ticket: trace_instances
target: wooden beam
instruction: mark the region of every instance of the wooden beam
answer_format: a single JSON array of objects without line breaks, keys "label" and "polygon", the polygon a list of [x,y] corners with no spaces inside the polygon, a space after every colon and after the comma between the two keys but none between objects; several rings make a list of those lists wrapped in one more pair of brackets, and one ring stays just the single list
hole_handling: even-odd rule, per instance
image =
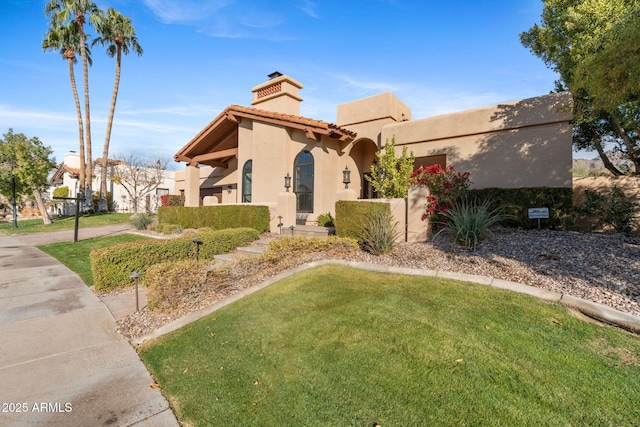
[{"label": "wooden beam", "polygon": [[305,135],[307,138],[317,142],[319,140],[317,134],[314,132],[308,127],[307,127],[304,129]]},{"label": "wooden beam", "polygon": [[213,160],[208,160],[201,163],[212,167],[216,167],[226,169],[228,168],[228,164],[226,163]]},{"label": "wooden beam", "polygon": [[214,160],[229,157],[237,156],[238,152],[238,148],[234,148],[230,149],[224,150],[198,155],[193,157],[192,160],[197,162],[204,163],[210,160]]}]

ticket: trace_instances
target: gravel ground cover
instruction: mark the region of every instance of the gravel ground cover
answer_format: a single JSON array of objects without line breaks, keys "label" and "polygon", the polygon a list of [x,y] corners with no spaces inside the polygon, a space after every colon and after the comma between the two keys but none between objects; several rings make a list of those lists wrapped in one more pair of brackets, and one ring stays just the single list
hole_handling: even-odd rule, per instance
[{"label": "gravel ground cover", "polygon": [[163,314],[144,310],[119,320],[117,324],[117,331],[129,340],[145,335],[167,323],[269,278],[285,270],[312,261],[327,259],[339,259],[418,269],[442,270],[493,277],[551,290],[607,305],[618,310],[640,316],[640,237],[617,234],[569,232],[542,230],[501,229],[496,230],[473,252],[464,249],[442,234],[426,243],[399,243],[390,254],[382,256],[373,256],[362,251],[348,250],[300,254],[273,262],[259,262],[257,257],[234,263],[203,292],[193,294],[181,301],[173,312]]}]

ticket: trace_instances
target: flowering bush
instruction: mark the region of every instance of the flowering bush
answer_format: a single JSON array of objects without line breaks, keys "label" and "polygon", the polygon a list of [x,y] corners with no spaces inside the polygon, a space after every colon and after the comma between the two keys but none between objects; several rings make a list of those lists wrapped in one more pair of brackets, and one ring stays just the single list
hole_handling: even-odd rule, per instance
[{"label": "flowering bush", "polygon": [[185,199],[184,196],[180,195],[172,195],[166,194],[161,196],[161,206],[184,206]]},{"label": "flowering bush", "polygon": [[456,201],[466,196],[470,183],[469,172],[460,173],[455,171],[452,165],[445,168],[438,164],[430,166],[417,168],[412,175],[412,185],[424,185],[429,188],[430,194],[427,198],[427,205],[426,210],[422,217],[422,220],[430,219],[435,222],[446,222],[446,217],[442,215],[453,207]]}]

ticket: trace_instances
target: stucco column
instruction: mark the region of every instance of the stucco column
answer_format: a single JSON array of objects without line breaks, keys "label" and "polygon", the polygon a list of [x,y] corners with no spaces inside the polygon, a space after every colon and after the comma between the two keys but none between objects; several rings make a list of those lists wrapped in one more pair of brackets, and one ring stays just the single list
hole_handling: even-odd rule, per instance
[{"label": "stucco column", "polygon": [[282,229],[297,225],[296,224],[296,197],[295,193],[291,192],[282,192],[278,194],[278,202],[277,207],[276,216],[282,216]]},{"label": "stucco column", "polygon": [[423,221],[422,217],[426,209],[426,197],[430,194],[427,186],[411,186],[408,191],[407,214],[408,225],[407,228],[407,242],[425,242],[427,238],[427,229],[429,225],[428,219]]},{"label": "stucco column", "polygon": [[200,172],[197,163],[189,163],[185,168],[185,206],[190,207],[198,207],[200,204]]}]

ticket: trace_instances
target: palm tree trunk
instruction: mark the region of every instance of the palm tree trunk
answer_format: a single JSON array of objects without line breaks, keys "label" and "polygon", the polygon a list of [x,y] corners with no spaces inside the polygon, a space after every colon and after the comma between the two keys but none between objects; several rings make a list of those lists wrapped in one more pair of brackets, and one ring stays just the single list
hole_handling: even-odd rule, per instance
[{"label": "palm tree trunk", "polygon": [[118,45],[117,51],[115,77],[114,84],[109,115],[106,130],[105,140],[104,142],[102,159],[101,170],[100,202],[102,210],[102,202],[104,199],[104,205],[106,209],[107,187],[106,182],[107,178],[108,154],[109,150],[110,138],[118,93],[121,70],[121,49]]},{"label": "palm tree trunk", "polygon": [[83,71],[84,91],[85,110],[86,148],[86,172],[87,176],[85,176],[85,203],[91,207],[91,185],[93,178],[93,170],[92,147],[90,121],[89,83],[88,76],[88,68],[86,48],[86,38],[83,25],[84,19],[78,19],[79,24],[80,39],[81,55]]},{"label": "palm tree trunk", "polygon": [[79,142],[80,171],[79,174],[79,192],[84,194],[85,171],[84,131],[83,126],[82,112],[76,85],[75,76],[72,59],[68,59],[69,67],[69,72],[72,90],[75,103],[78,122]]},{"label": "palm tree trunk", "polygon": [[34,187],[33,192],[36,202],[36,204],[42,216],[43,221],[45,225],[48,225],[52,223],[51,219],[50,219],[46,210],[46,208],[40,192],[39,189],[35,188]]}]

